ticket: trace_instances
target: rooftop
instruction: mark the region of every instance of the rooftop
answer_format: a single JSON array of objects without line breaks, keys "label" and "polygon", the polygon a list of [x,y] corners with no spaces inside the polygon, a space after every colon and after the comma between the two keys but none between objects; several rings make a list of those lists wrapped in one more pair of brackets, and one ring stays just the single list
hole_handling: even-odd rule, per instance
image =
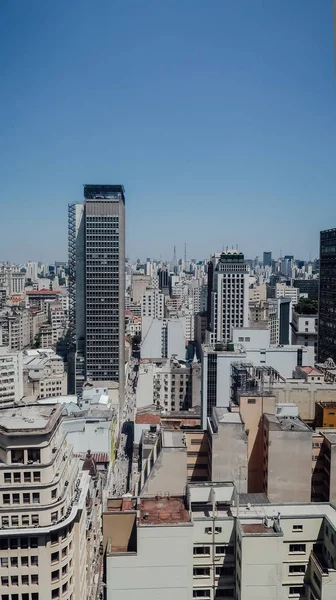
[{"label": "rooftop", "polygon": [[191,522],[188,510],[186,509],[183,497],[165,497],[163,498],[148,498],[140,500],[140,513],[139,524],[158,525],[167,525],[185,523]]},{"label": "rooftop", "polygon": [[58,294],[61,293],[57,290],[42,289],[40,290],[27,290],[26,293],[28,295],[45,295],[45,296]]},{"label": "rooftop", "polygon": [[185,435],[182,430],[168,430],[164,429],[166,430],[162,430],[162,437],[163,447],[168,448],[186,448]]},{"label": "rooftop", "polygon": [[242,420],[239,412],[232,412],[230,411],[226,408],[215,407],[214,409],[213,407],[213,414],[216,415],[216,416],[218,423],[230,423],[241,424]]},{"label": "rooftop", "polygon": [[276,533],[275,529],[272,527],[267,527],[263,522],[261,523],[241,523],[241,527],[243,535],[249,534],[256,535],[254,534],[261,535],[259,534],[266,535],[275,535]]},{"label": "rooftop", "polygon": [[329,444],[336,444],[336,433],[328,432],[323,432],[323,434],[326,440],[327,440],[331,443]]},{"label": "rooftop", "polygon": [[271,414],[265,414],[265,417],[268,421],[270,430],[294,431],[295,432],[311,432],[311,428],[298,417],[285,417],[281,418]]},{"label": "rooftop", "polygon": [[42,433],[46,433],[51,430],[54,424],[61,415],[62,411],[62,406],[54,406],[52,405],[44,406],[36,404],[29,405],[20,407],[0,409],[0,432],[11,435]]},{"label": "rooftop", "polygon": [[301,371],[310,376],[323,376],[323,373],[313,367],[309,366],[300,366],[302,367],[297,367],[297,371]]}]

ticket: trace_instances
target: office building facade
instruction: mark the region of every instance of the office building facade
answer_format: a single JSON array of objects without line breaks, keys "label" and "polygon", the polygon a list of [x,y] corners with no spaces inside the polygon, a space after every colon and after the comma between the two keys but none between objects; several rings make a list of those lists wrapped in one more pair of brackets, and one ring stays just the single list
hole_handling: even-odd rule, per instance
[{"label": "office building facade", "polygon": [[84,185],[84,203],[69,205],[69,264],[70,328],[72,335],[73,362],[71,391],[79,393],[85,380],[118,381],[121,391],[124,386],[124,315],[125,277],[125,197],[123,185]]},{"label": "office building facade", "polygon": [[263,265],[265,266],[269,266],[269,268],[272,264],[272,252],[268,251],[267,251],[263,253]]},{"label": "office building facade", "polygon": [[319,298],[319,322],[318,345],[318,361],[323,362],[331,357],[336,362],[336,314],[335,310],[336,302],[336,229],[331,229],[320,232],[320,275]]}]

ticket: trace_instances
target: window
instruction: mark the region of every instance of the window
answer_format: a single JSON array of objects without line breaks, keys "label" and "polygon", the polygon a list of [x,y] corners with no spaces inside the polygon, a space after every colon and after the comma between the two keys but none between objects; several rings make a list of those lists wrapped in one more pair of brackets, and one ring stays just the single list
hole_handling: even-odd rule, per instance
[{"label": "window", "polygon": [[290,586],[289,590],[289,594],[290,596],[294,595],[298,595],[299,596],[305,592],[305,587],[303,586]]},{"label": "window", "polygon": [[219,555],[233,555],[234,553],[234,549],[233,545],[226,545],[228,546],[222,545],[224,546],[216,546],[216,554]]},{"label": "window", "polygon": [[0,566],[3,567],[8,567],[8,557],[2,557],[0,560]]},{"label": "window", "polygon": [[195,567],[197,568],[193,568],[193,577],[210,577],[210,567]]},{"label": "window", "polygon": [[30,494],[28,493],[23,493],[23,503],[26,504],[30,504]]},{"label": "window", "polygon": [[21,474],[19,471],[18,473],[14,473],[13,477],[14,481],[14,483],[21,483]]},{"label": "window", "polygon": [[0,539],[0,550],[7,550],[8,548],[8,540],[6,539]]},{"label": "window", "polygon": [[29,593],[23,593],[21,597],[22,600],[29,600]]},{"label": "window", "polygon": [[10,549],[17,549],[18,547],[18,540],[15,538],[11,538],[10,541]]},{"label": "window", "polygon": [[37,592],[33,592],[31,596],[31,600],[39,600],[39,594]]},{"label": "window", "polygon": [[24,515],[23,517],[22,515],[22,526],[29,526],[29,517],[28,515]]},{"label": "window", "polygon": [[18,494],[13,494],[12,499],[13,504],[19,504],[20,502],[20,495]]},{"label": "window", "polygon": [[22,464],[24,463],[24,451],[20,449],[16,449],[18,450],[12,450],[11,453],[11,462],[15,464],[19,463]]},{"label": "window", "polygon": [[58,543],[58,533],[56,532],[52,532],[51,535],[51,539],[50,537],[51,544],[54,544]]},{"label": "window", "polygon": [[51,554],[51,563],[58,562],[59,560],[59,552],[55,552]]},{"label": "window", "polygon": [[9,518],[8,516],[4,516],[3,518],[2,516],[1,524],[2,522],[2,527],[4,527],[4,528],[9,526]]},{"label": "window", "polygon": [[31,473],[29,472],[25,472],[24,475],[24,482],[27,483],[31,482]]},{"label": "window", "polygon": [[17,527],[19,524],[19,520],[18,516],[12,516],[11,519],[11,525],[15,527]]},{"label": "window", "polygon": [[233,566],[224,566],[223,565],[215,567],[215,573],[216,577],[230,577],[234,575],[235,567]]},{"label": "window", "polygon": [[306,544],[290,544],[289,547],[289,553],[305,553],[306,551]]},{"label": "window", "polygon": [[40,449],[28,449],[28,462],[40,462]]},{"label": "window", "polygon": [[32,515],[32,525],[39,525],[39,515],[35,514],[36,515]]},{"label": "window", "polygon": [[38,576],[37,574],[33,574],[32,576],[31,574],[31,583],[35,585],[36,584],[38,584]]},{"label": "window", "polygon": [[52,490],[51,495],[51,496],[53,499],[56,498],[57,494],[57,488],[56,488]]},{"label": "window", "polygon": [[31,565],[34,566],[38,566],[38,556],[31,556]]},{"label": "window", "polygon": [[193,591],[193,598],[210,598],[210,589],[198,589],[194,590]]},{"label": "window", "polygon": [[293,532],[302,532],[303,530],[303,525],[300,525],[296,524],[298,525],[293,525]]},{"label": "window", "polygon": [[18,586],[18,576],[14,575],[16,576],[11,576],[11,585],[16,586]]},{"label": "window", "polygon": [[33,499],[33,503],[40,503],[40,494],[38,493],[33,493],[32,495]]},{"label": "window", "polygon": [[28,538],[24,537],[25,538],[21,538],[20,543],[21,550],[22,549],[28,549],[29,545],[29,541]]},{"label": "window", "polygon": [[290,574],[294,574],[305,573],[306,568],[305,565],[298,564],[300,565],[289,565],[289,572]]},{"label": "window", "polygon": [[56,570],[51,573],[51,578],[52,582],[59,580],[59,570]]},{"label": "window", "polygon": [[65,546],[62,550],[62,553],[61,554],[63,559],[66,555],[67,557],[68,552],[68,548],[66,547]]},{"label": "window", "polygon": [[52,599],[59,598],[60,593],[59,588],[55,588],[57,589],[52,590],[52,596],[51,594]]},{"label": "window", "polygon": [[11,483],[11,473],[4,473],[4,483]]},{"label": "window", "polygon": [[28,567],[29,565],[29,561],[28,556],[24,556],[22,557],[21,558],[21,566]]},{"label": "window", "polygon": [[29,576],[27,575],[22,575],[21,578],[22,585],[29,585]]},{"label": "window", "polygon": [[248,400],[248,404],[254,404],[256,403],[256,399],[254,398],[249,398]]},{"label": "window", "polygon": [[234,598],[234,589],[232,588],[228,588],[226,589],[217,589],[215,597],[216,600],[219,600],[223,598]]},{"label": "window", "polygon": [[194,546],[193,550],[193,554],[194,556],[199,555],[210,555],[210,546]]},{"label": "window", "polygon": [[2,586],[9,586],[9,580],[8,576],[2,576],[1,578],[1,582]]},{"label": "window", "polygon": [[329,529],[327,525],[325,528],[325,531],[326,537],[329,537]]},{"label": "window", "polygon": [[36,482],[40,482],[40,472],[33,472],[33,481]]},{"label": "window", "polygon": [[37,548],[38,546],[38,538],[34,537],[35,538],[31,538],[30,543],[30,547],[33,548]]},{"label": "window", "polygon": [[18,565],[18,558],[16,557],[11,557],[11,567],[17,567]]},{"label": "window", "polygon": [[10,504],[10,494],[3,494],[3,504],[8,505]]}]

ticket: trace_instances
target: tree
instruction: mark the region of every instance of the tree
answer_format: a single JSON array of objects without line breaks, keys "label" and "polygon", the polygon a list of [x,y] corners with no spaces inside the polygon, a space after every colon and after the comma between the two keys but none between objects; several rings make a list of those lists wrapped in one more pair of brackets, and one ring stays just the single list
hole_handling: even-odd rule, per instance
[{"label": "tree", "polygon": [[299,314],[308,315],[314,315],[318,313],[318,301],[310,298],[300,298],[298,304],[294,307],[296,312]]}]

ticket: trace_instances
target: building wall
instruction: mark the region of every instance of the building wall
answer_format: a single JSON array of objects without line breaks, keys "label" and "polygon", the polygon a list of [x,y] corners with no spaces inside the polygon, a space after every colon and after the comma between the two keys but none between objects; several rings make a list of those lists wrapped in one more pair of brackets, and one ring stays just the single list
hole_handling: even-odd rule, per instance
[{"label": "building wall", "polygon": [[0,347],[0,405],[3,405],[7,403],[17,402],[23,398],[23,371],[22,352],[10,352],[7,347]]},{"label": "building wall", "polygon": [[315,417],[315,402],[336,402],[336,385],[332,384],[302,383],[298,380],[283,383],[275,383],[273,387],[273,391],[278,402],[283,403],[295,403],[298,407],[300,418],[305,421],[313,421]]},{"label": "building wall", "polygon": [[136,554],[131,554],[107,556],[106,561],[106,570],[107,600],[115,598],[119,600],[127,600],[136,596],[139,600],[170,600],[190,600],[192,596],[192,527],[188,525],[170,525],[166,524],[162,526],[141,526],[137,527],[138,543],[138,549]]},{"label": "building wall", "polygon": [[247,445],[247,435],[245,431],[245,427],[243,423],[218,423],[218,431],[213,434],[209,428],[208,433],[208,437],[211,449],[209,453],[209,469],[211,476],[211,481],[216,482],[234,482],[240,493],[247,492],[248,459],[247,454],[248,450]]}]

